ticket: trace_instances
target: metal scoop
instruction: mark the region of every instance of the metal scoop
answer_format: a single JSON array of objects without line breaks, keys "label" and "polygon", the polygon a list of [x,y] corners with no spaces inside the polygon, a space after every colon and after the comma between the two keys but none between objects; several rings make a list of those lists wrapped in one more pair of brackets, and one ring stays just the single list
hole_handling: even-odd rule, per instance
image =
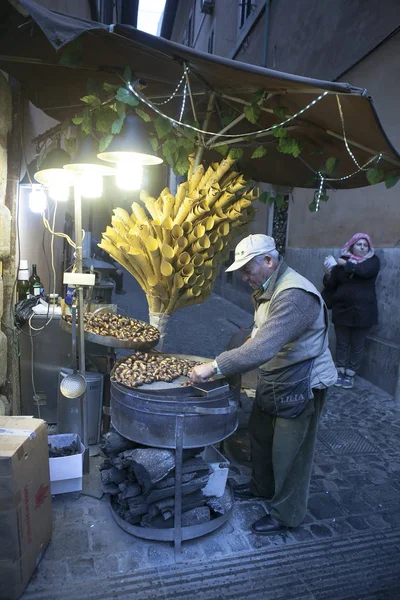
[{"label": "metal scoop", "polygon": [[76,365],[77,360],[76,345],[76,307],[71,307],[72,317],[72,350],[73,370],[73,374],[67,375],[61,382],[60,387],[60,391],[63,396],[70,399],[78,398],[83,395],[86,389],[86,380],[84,376],[77,372]]}]

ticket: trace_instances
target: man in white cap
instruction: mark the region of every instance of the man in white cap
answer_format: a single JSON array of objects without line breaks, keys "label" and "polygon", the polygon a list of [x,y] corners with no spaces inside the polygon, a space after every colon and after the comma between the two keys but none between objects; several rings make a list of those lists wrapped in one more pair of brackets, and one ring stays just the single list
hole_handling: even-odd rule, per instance
[{"label": "man in white cap", "polygon": [[253,523],[252,530],[258,534],[265,535],[299,525],[306,515],[308,496],[318,424],[328,387],[336,383],[337,373],[328,346],[328,316],[326,307],[318,291],[308,280],[287,266],[276,250],[274,238],[257,233],[244,238],[235,248],[235,261],[226,271],[239,270],[243,279],[255,290],[252,297],[255,308],[255,320],[251,336],[242,346],[222,353],[213,361],[199,365],[192,369],[190,377],[193,382],[205,382],[215,373],[231,376],[259,368],[256,395],[249,423],[253,474],[248,486],[235,492],[238,498],[264,497],[270,501],[270,513]]}]

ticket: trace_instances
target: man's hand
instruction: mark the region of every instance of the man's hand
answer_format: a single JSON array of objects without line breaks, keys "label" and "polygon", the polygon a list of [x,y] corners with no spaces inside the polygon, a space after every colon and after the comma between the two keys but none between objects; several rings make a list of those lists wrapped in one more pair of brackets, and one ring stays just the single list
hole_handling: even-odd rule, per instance
[{"label": "man's hand", "polygon": [[216,371],[212,361],[210,362],[204,363],[194,367],[188,375],[189,379],[194,383],[203,383],[207,381]]}]

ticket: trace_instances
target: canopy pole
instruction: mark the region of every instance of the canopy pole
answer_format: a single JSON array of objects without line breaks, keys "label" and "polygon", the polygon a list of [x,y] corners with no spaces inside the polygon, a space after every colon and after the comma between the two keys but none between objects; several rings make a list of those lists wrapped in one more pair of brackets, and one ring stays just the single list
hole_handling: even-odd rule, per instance
[{"label": "canopy pole", "polygon": [[[207,130],[211,116],[215,101],[216,93],[212,92],[210,95],[205,116],[202,128],[205,132]],[[203,144],[199,146],[196,155],[194,163],[193,170],[194,171],[200,163],[204,152],[205,147],[203,142]]]}]

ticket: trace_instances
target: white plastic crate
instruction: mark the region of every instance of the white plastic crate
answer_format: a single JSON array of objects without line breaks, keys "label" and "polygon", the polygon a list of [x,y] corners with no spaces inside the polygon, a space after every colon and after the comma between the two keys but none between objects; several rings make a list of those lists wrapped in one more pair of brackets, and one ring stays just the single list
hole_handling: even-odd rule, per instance
[{"label": "white plastic crate", "polygon": [[225,491],[226,484],[230,465],[229,461],[213,446],[207,446],[201,454],[202,458],[212,467],[213,471],[210,475],[207,485],[202,490],[203,495],[207,496],[222,497]]},{"label": "white plastic crate", "polygon": [[54,458],[49,458],[51,490],[52,495],[82,490],[83,462],[83,456],[85,449],[78,434],[58,434],[48,436],[48,443],[54,448],[62,448],[70,445],[72,442],[77,441],[81,450],[81,452],[74,455]]}]

